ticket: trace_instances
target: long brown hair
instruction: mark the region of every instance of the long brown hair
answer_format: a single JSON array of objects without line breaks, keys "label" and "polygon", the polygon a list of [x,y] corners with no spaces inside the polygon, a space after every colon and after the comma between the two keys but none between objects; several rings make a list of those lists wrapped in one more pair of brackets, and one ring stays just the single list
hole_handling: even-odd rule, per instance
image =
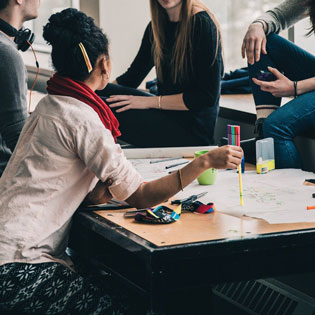
[{"label": "long brown hair", "polygon": [[309,36],[310,35],[313,33],[315,33],[315,0],[308,0],[307,4],[308,6],[309,13],[311,24],[312,24],[310,30],[307,35]]},{"label": "long brown hair", "polygon": [[[172,62],[173,65],[172,70],[172,78],[174,83],[182,82],[192,65],[192,36],[194,24],[193,14],[194,15],[193,9],[197,8],[206,11],[216,26],[217,32],[217,40],[215,52],[212,64],[214,63],[218,53],[220,42],[222,46],[222,38],[219,25],[213,13],[199,0],[182,0],[180,16],[180,24],[173,53]],[[153,45],[153,52],[157,76],[161,82],[163,79],[161,67],[164,57],[163,53],[165,46],[165,34],[166,30],[165,27],[168,17],[165,9],[161,7],[157,0],[150,0],[151,18],[154,42]]]}]

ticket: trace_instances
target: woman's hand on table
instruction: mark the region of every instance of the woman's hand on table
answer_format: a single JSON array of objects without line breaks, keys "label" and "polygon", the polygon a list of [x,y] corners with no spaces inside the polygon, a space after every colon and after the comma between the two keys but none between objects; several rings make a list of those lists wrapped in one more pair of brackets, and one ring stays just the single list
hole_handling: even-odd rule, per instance
[{"label": "woman's hand on table", "polygon": [[116,110],[117,114],[118,113],[126,111],[132,109],[141,109],[158,108],[158,102],[157,97],[138,96],[128,95],[114,95],[116,96],[111,96],[105,101],[110,104],[108,104],[110,108],[114,108],[121,107]]}]

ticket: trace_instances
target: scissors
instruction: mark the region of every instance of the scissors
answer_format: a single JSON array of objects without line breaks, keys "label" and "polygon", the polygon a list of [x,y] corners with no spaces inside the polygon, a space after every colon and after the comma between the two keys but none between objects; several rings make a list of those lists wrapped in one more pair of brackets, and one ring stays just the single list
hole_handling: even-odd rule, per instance
[{"label": "scissors", "polygon": [[209,192],[204,192],[197,194],[189,196],[189,197],[183,199],[179,199],[173,200],[172,199],[171,204],[181,204],[187,202],[193,202],[200,198],[201,197],[207,194]]}]

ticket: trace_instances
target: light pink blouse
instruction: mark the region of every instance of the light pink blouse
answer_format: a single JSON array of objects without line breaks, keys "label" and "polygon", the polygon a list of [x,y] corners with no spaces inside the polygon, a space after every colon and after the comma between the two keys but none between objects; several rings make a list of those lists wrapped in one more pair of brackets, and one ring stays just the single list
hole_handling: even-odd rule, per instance
[{"label": "light pink blouse", "polygon": [[89,191],[93,188],[99,179],[103,181],[109,178],[114,179],[109,191],[116,200],[124,200],[137,190],[143,179],[126,158],[119,145],[115,144],[110,131],[104,127],[95,111],[86,104],[71,97],[48,95],[42,99],[25,124],[14,152],[0,180],[0,265],[11,262],[22,262],[35,263],[53,261],[68,263],[65,254],[70,226],[72,216]]}]

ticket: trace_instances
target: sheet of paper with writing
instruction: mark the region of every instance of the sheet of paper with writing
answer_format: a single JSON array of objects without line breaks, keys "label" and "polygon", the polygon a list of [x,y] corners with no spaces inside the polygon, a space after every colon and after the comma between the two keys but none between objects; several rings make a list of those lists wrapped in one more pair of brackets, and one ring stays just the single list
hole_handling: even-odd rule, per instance
[{"label": "sheet of paper with writing", "polygon": [[313,177],[313,173],[303,171],[296,169],[285,169],[281,170],[274,170],[266,174],[257,174],[256,171],[247,171],[243,174],[244,202],[243,206],[239,205],[238,177],[235,171],[218,170],[216,184],[209,186],[201,186],[195,181],[181,192],[176,195],[176,198],[182,198],[187,195],[197,193],[201,191],[208,191],[208,194],[200,199],[201,202],[214,202],[216,210],[239,217],[243,215],[263,219],[272,224],[284,223],[315,222],[315,210],[306,210],[307,206],[314,205],[314,198],[311,197],[315,187],[303,185],[305,179]]},{"label": "sheet of paper with writing", "polygon": [[[303,171],[296,169],[283,169],[279,170],[274,170],[265,174],[257,174],[256,171],[246,171],[243,175],[243,187],[244,205],[240,207],[239,200],[238,176],[235,170],[218,170],[216,181],[214,185],[205,186],[199,185],[196,180],[181,192],[174,196],[174,199],[181,199],[191,195],[206,191],[209,193],[198,200],[204,203],[214,202],[217,211],[239,217],[245,215],[251,217],[263,219],[272,224],[307,222],[315,222],[315,210],[307,210],[306,207],[314,205],[314,199],[312,195],[314,192],[314,186],[303,185],[305,179],[314,177],[313,173]],[[143,175],[146,181],[152,180],[168,174],[168,170],[164,168],[166,165],[182,161],[168,161],[154,164],[150,164],[150,159],[138,159],[136,160],[131,160],[136,169]],[[183,167],[185,165],[181,165],[173,169],[175,170]]]}]

